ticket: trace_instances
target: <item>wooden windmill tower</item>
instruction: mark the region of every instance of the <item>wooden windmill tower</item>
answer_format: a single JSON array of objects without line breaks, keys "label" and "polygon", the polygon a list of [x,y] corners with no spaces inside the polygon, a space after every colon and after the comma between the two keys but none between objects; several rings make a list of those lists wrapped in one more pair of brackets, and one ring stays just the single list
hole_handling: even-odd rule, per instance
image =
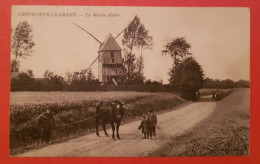
[{"label": "wooden windmill tower", "polygon": [[115,83],[121,83],[122,81],[122,63],[121,48],[117,43],[114,38],[110,33],[105,39],[103,43],[100,46],[98,53],[98,69],[99,73],[98,78],[99,76],[99,81],[105,83],[112,81]]},{"label": "wooden windmill tower", "polygon": [[98,77],[99,81],[103,84],[109,83],[113,83],[117,85],[122,82],[122,57],[121,53],[122,49],[121,48],[115,40],[125,29],[114,38],[111,34],[107,35],[104,41],[100,42],[99,40],[86,30],[78,25],[74,23],[78,27],[86,32],[91,36],[98,42],[100,43],[100,44],[97,57],[88,68],[83,71],[87,72],[92,65],[98,60]]}]

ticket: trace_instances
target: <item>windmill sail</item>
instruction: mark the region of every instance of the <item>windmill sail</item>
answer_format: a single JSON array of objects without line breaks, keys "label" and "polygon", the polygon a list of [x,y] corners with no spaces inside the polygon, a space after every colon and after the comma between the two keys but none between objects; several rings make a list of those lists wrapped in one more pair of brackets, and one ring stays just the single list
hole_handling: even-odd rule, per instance
[{"label": "windmill sail", "polygon": [[91,67],[97,60],[99,56],[99,54],[97,57],[91,64],[88,68],[84,70],[84,73],[88,72],[88,71]]},{"label": "windmill sail", "polygon": [[128,26],[118,34],[115,38],[116,39],[126,30]]},{"label": "windmill sail", "polygon": [[101,44],[101,42],[94,36],[89,32],[80,26],[73,22],[72,23],[81,29],[86,32],[95,39],[95,40]]},{"label": "windmill sail", "polygon": [[[102,45],[101,41],[100,41],[93,35],[85,29],[82,27],[73,22],[72,23],[81,29],[86,32],[93,38]],[[88,68],[84,70],[84,73],[86,73],[96,61],[98,59],[98,55]]]},{"label": "windmill sail", "polygon": [[129,24],[114,38],[116,39],[128,28],[130,24]]}]

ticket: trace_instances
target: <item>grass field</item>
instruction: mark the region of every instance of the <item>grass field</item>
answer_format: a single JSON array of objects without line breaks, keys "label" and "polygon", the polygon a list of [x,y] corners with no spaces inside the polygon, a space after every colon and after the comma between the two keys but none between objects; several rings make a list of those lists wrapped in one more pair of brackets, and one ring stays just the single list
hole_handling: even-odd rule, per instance
[{"label": "grass field", "polygon": [[[165,110],[186,102],[184,100],[173,94],[167,93],[155,93],[133,92],[11,92],[10,101],[10,154],[15,154],[23,151],[27,149],[37,148],[38,146],[34,137],[29,134],[35,134],[35,118],[41,113],[47,109],[51,109],[54,113],[54,118],[57,126],[82,120],[91,116],[95,115],[95,104],[101,101],[118,100],[125,102],[126,113],[123,119],[124,122],[128,121],[137,117],[140,118],[140,114],[146,112],[150,109],[157,111]],[[64,141],[67,139],[80,136],[94,131],[95,123],[95,119],[85,121],[79,124],[75,124],[71,126],[56,129],[56,133],[52,135],[51,142],[57,142]]]},{"label": "grass field", "polygon": [[54,104],[77,103],[92,102],[90,101],[103,100],[103,101],[110,100],[127,100],[140,97],[151,96],[156,95],[157,93],[135,92],[124,92],[118,91],[120,92],[11,92],[10,99],[10,104],[13,105],[35,104]]},{"label": "grass field", "polygon": [[179,136],[172,138],[169,142],[153,152],[148,156],[155,156],[159,157],[166,156],[228,156],[249,155],[249,143],[250,109],[250,89],[238,89],[228,96],[221,101],[217,102],[217,106],[213,113],[210,117],[200,123],[194,128]]}]

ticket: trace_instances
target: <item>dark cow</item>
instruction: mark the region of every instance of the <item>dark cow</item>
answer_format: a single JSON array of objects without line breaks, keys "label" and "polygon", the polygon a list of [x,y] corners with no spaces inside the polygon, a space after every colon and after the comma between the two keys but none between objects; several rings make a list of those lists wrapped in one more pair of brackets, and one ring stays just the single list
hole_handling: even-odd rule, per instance
[{"label": "dark cow", "polygon": [[106,102],[103,101],[99,103],[96,108],[96,115],[97,113],[96,120],[96,132],[97,136],[101,136],[99,134],[98,128],[100,120],[102,123],[102,127],[106,136],[109,136],[106,130],[105,124],[109,122],[111,124],[112,130],[113,131],[112,138],[115,139],[114,130],[115,132],[115,125],[114,125],[116,122],[117,138],[120,139],[119,132],[119,128],[123,115],[124,117],[124,112],[123,103],[119,101],[116,101]]}]

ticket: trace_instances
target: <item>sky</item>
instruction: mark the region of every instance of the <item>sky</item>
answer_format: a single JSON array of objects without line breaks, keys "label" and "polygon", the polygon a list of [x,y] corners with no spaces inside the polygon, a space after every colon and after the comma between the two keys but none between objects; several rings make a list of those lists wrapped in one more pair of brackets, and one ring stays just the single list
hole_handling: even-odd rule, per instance
[{"label": "sky", "polygon": [[[162,81],[167,84],[169,77],[168,72],[172,66],[173,60],[169,55],[163,56],[161,52],[166,44],[177,37],[185,37],[187,41],[191,46],[190,51],[201,66],[206,77],[223,80],[228,79],[236,81],[241,79],[250,80],[250,12],[249,8],[183,7],[105,7],[83,6],[12,6],[12,16],[11,26],[13,30],[19,22],[26,21],[33,26],[33,40],[36,44],[33,48],[33,54],[25,59],[20,58],[20,71],[34,70],[33,71],[35,77],[43,77],[44,72],[48,70],[60,75],[65,76],[65,72],[72,72],[87,68],[94,60],[98,54],[97,52],[100,44],[84,31],[75,26],[73,22],[79,25],[87,30],[99,40],[103,42],[106,36],[111,33],[115,37],[123,30],[137,14],[141,21],[152,36],[154,45],[151,50],[147,49],[143,50],[144,64],[144,74],[147,79]],[[97,78],[98,76],[98,64],[97,61],[91,68]],[[123,48],[122,41],[122,34],[116,40],[119,45]],[[140,55],[140,50],[136,49],[134,51],[138,58]],[[11,54],[11,60],[15,56]]]}]

